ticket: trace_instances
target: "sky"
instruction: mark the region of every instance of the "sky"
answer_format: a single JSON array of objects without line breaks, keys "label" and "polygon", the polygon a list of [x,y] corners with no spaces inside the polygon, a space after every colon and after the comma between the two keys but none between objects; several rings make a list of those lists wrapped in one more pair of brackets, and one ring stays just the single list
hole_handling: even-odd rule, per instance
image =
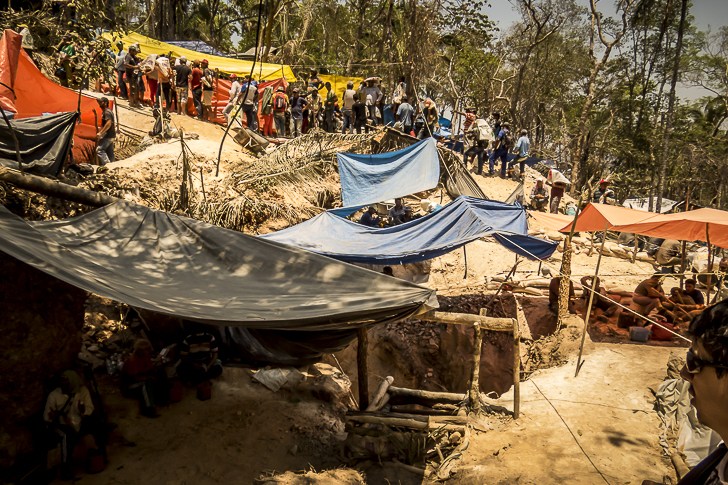
[{"label": "sky", "polygon": [[[714,32],[723,26],[728,25],[728,0],[693,0],[690,9],[690,13],[695,19],[695,23],[699,30],[704,31],[710,30]],[[502,32],[506,31],[511,25],[519,19],[519,15],[510,0],[491,0],[491,6],[486,11],[492,21],[494,21]],[[678,96],[684,99],[692,100],[712,93],[702,88],[682,85],[678,87]],[[588,7],[588,0],[577,0],[578,4]],[[610,2],[602,0],[601,5],[609,5]],[[607,12],[606,7],[602,6],[602,11]]]}]

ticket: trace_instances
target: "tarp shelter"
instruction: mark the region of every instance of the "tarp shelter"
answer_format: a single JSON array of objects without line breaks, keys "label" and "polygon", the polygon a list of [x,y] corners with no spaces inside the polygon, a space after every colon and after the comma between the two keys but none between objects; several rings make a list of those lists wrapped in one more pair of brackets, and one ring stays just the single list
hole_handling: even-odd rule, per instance
[{"label": "tarp shelter", "polygon": [[[240,76],[249,75],[253,66],[253,61],[242,60],[205,54],[167,43],[133,32],[127,34],[107,32],[103,34],[104,38],[114,42],[121,40],[124,44],[126,50],[130,44],[139,43],[142,57],[151,54],[162,54],[177,57],[185,56],[189,61],[207,59],[211,70],[218,69],[221,73],[234,74]],[[289,82],[294,82],[296,78],[290,66],[286,65],[256,62],[253,75],[258,79],[269,80],[284,78]]]},{"label": "tarp shelter", "polygon": [[[642,221],[650,217],[650,213],[635,210],[613,205],[589,203],[578,215],[575,228],[575,232],[591,232],[609,230],[620,230],[613,227],[619,225],[630,224]],[[569,223],[560,229],[561,232],[570,232],[572,225],[570,221]]]},{"label": "tarp shelter", "polygon": [[[39,117],[10,120],[10,127],[0,120],[0,165],[29,172],[35,174],[56,177],[60,172],[71,148],[75,124],[78,117],[76,112],[71,112]],[[15,142],[11,128],[17,139],[22,163],[22,167],[18,166]]]},{"label": "tarp shelter", "polygon": [[[333,90],[338,96],[338,102],[340,107],[343,107],[343,94],[347,88],[347,84],[350,80],[354,85],[354,90],[358,90],[359,86],[363,82],[363,78],[357,77],[343,76],[335,74],[319,74],[318,77],[323,83],[330,82]],[[326,90],[323,86],[319,91],[322,96],[326,96]]]},{"label": "tarp shelter", "polygon": [[314,359],[344,346],[356,336],[356,328],[376,323],[397,321],[415,313],[435,295],[432,290],[302,250],[187,218],[121,201],[77,217],[60,221],[26,222],[0,206],[0,250],[48,274],[87,291],[140,308],[193,321],[221,326],[222,335],[240,351],[262,362],[291,363]]},{"label": "tarp shelter", "polygon": [[649,215],[641,221],[617,225],[613,229],[617,231],[634,233],[646,236],[688,241],[703,241],[724,248],[728,248],[728,212],[709,208],[703,208],[695,210],[671,214],[657,215]]},{"label": "tarp shelter", "polygon": [[535,225],[549,231],[561,231],[565,226],[570,228],[575,216],[570,216],[562,214],[555,214],[542,212],[533,210],[535,211],[528,211],[528,215],[534,220]]},{"label": "tarp shelter", "polygon": [[[59,113],[75,112],[79,107],[79,93],[70,89],[60,86],[44,76],[22,49],[17,57],[17,64],[12,64],[13,56],[0,56],[0,72],[5,80],[6,72],[15,72],[16,83],[10,87],[14,90],[15,99],[14,103],[17,114],[16,118],[27,118]],[[76,162],[91,161],[95,156],[97,126],[101,120],[101,110],[95,98],[82,93],[80,97],[80,123],[75,126],[73,153]],[[20,35],[7,29],[0,41],[0,52],[7,52],[7,44],[15,45],[14,37]],[[110,101],[110,108],[113,109],[113,101]]]},{"label": "tarp shelter", "polygon": [[305,222],[277,232],[260,236],[265,239],[299,247],[343,261],[370,264],[398,264],[413,263],[437,257],[482,237],[494,236],[497,241],[516,253],[529,258],[549,258],[556,248],[556,243],[528,236],[526,214],[522,207],[505,204],[501,202],[483,200],[462,196],[436,212],[404,224],[386,228],[373,228],[345,219],[341,210],[324,212]]},{"label": "tarp shelter", "polygon": [[17,75],[17,69],[13,66],[17,66],[21,50],[22,38],[20,34],[6,28],[0,42],[0,109],[16,113],[15,101],[16,97],[14,93],[15,80]]},{"label": "tarp shelter", "polygon": [[337,153],[337,158],[342,189],[342,199],[344,206],[350,207],[368,204],[403,196],[434,188],[439,184],[440,170],[436,141],[432,138],[427,138],[404,149],[380,154],[367,154]]}]

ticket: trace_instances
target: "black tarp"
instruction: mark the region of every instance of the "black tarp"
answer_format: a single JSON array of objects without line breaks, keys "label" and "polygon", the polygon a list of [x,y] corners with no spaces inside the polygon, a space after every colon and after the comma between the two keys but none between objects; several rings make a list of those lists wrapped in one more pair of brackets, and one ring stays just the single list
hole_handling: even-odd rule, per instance
[{"label": "black tarp", "polygon": [[[30,173],[47,176],[57,176],[61,170],[70,150],[78,114],[74,112],[69,112],[36,117],[10,120],[10,124],[18,140],[23,170]],[[4,120],[0,119],[0,165],[11,168],[18,169],[16,146],[10,129]]]},{"label": "black tarp", "polygon": [[434,291],[417,285],[299,249],[126,202],[118,202],[78,217],[60,221],[26,222],[0,205],[0,250],[36,268],[82,289],[139,308],[196,322],[215,325],[228,354],[246,362],[294,365],[318,360],[322,354],[342,349],[355,337],[357,327],[396,321],[414,314],[428,302],[434,302]]}]

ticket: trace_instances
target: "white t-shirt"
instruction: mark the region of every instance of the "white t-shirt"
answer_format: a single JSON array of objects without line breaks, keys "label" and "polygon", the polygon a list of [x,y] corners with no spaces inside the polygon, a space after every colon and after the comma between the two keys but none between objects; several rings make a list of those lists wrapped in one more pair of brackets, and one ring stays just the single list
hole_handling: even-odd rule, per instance
[{"label": "white t-shirt", "polygon": [[352,89],[348,89],[344,91],[343,100],[343,109],[350,110],[351,110],[355,102],[354,97],[356,93],[356,91]]},{"label": "white t-shirt", "polygon": [[71,398],[67,405],[66,404],[70,397],[59,388],[54,389],[49,395],[46,404],[43,417],[46,422],[52,422],[54,418],[53,414],[60,413],[63,409],[63,414],[58,417],[59,423],[71,427],[76,431],[80,431],[81,422],[83,416],[89,416],[93,413],[94,409],[93,403],[88,388],[82,385],[77,392]]}]

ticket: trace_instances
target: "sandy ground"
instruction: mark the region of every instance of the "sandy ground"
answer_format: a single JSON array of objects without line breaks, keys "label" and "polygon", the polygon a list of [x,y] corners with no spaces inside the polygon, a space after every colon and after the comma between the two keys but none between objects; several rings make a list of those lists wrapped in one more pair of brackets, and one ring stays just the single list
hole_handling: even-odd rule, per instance
[{"label": "sandy ground", "polygon": [[[632,344],[595,344],[578,378],[573,378],[574,364],[540,371],[522,385],[522,416],[517,422],[502,418],[493,431],[476,433],[455,477],[454,483],[639,483],[642,478],[657,480],[672,473],[657,444],[658,424],[648,387],[655,387],[663,378],[670,349]],[[152,420],[138,416],[135,403],[115,395],[110,400],[120,435],[136,444],[127,447],[121,439],[112,446],[110,465],[102,475],[82,477],[81,484],[184,483],[250,483],[264,472],[332,468],[344,464],[338,455],[342,428],[330,406],[311,397],[282,392],[273,393],[251,382],[246,371],[227,368],[222,380],[216,383],[212,401],[198,402],[191,391],[184,401],[162,410],[162,417]],[[434,260],[428,285],[444,295],[470,294],[484,291],[484,284],[494,275],[507,273],[515,263],[515,256],[491,240],[481,240]],[[605,256],[600,265],[606,287],[631,289],[653,272],[650,264]],[[200,140],[189,140],[190,147],[207,159],[207,169],[216,155],[222,127],[174,115],[174,123],[200,135]],[[128,160],[113,164],[120,169],[140,164],[153,165],[155,160],[179,154],[179,142],[156,144]],[[487,195],[495,200],[504,200],[518,186],[514,181],[475,176]],[[121,122],[145,131],[151,128],[152,120],[147,109],[143,113],[119,108]],[[592,274],[598,257],[581,252],[573,256],[572,273],[577,277]],[[411,476],[372,474],[367,483],[420,483]],[[233,159],[249,157],[232,139],[225,145],[224,158]],[[522,260],[516,276],[538,271],[539,262]],[[557,252],[545,266],[558,275],[561,254]],[[526,180],[526,194],[535,181],[536,173],[529,171]],[[508,393],[501,398],[503,405],[512,410]],[[536,389],[537,385],[551,403]]]},{"label": "sandy ground", "polygon": [[[587,355],[578,377],[574,378],[575,360],[562,367],[538,371],[528,381],[521,383],[521,418],[491,432],[479,433],[463,459],[458,473],[452,484],[599,484],[634,484],[649,479],[660,482],[664,476],[675,477],[668,458],[661,454],[657,437],[659,421],[652,408],[653,398],[649,388],[655,388],[664,379],[670,349],[627,344],[603,344],[594,345],[594,350]],[[513,405],[512,392],[502,396],[498,402],[511,410]]]}]

